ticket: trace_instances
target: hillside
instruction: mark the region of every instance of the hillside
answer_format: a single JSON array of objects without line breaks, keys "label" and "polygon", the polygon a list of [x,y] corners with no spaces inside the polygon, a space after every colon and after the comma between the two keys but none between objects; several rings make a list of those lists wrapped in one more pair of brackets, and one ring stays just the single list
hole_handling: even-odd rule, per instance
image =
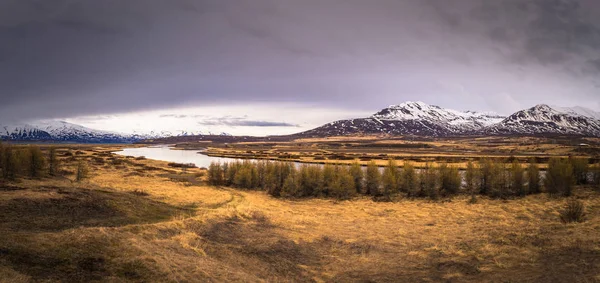
[{"label": "hillside", "polygon": [[436,137],[447,137],[481,135],[574,135],[600,137],[600,120],[597,119],[598,113],[582,107],[564,108],[553,108],[547,105],[541,104],[534,107],[516,112],[506,117],[491,112],[459,111],[419,102],[406,102],[385,108],[369,117],[335,121],[311,130],[296,134],[299,137],[317,137],[355,135],[364,134],[406,135]]}]

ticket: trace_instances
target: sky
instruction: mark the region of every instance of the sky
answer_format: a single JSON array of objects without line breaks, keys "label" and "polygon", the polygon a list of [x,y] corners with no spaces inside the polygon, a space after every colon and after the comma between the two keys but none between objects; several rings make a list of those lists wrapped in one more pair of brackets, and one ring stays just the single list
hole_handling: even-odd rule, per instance
[{"label": "sky", "polygon": [[566,106],[580,105],[600,111],[600,0],[228,0],[0,0],[0,122],[39,119],[63,119],[105,129],[131,132],[137,129],[201,131],[270,134],[294,132],[339,119],[365,116],[391,104],[417,100],[451,109],[491,111],[507,114],[541,103]]}]

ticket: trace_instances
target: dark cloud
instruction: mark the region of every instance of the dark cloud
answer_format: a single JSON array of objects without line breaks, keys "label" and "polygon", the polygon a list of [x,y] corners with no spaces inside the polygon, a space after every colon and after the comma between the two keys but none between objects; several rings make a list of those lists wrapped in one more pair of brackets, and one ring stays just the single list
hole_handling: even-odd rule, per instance
[{"label": "dark cloud", "polygon": [[56,25],[60,28],[70,29],[75,30],[79,32],[94,34],[101,35],[105,34],[108,35],[112,35],[119,34],[123,32],[122,30],[105,25],[97,24],[91,22],[79,20],[67,19],[59,19],[50,23]]},{"label": "dark cloud", "polygon": [[206,126],[233,126],[256,127],[299,127],[298,125],[284,122],[260,121],[252,120],[248,120],[247,117],[237,117],[227,116],[225,117],[211,118],[198,122],[199,125]]},{"label": "dark cloud", "polygon": [[[596,98],[599,73],[597,61],[600,56],[600,0],[497,0],[398,1],[394,0],[305,0],[299,1],[261,0],[117,0],[95,1],[61,0],[48,1],[26,0],[0,0],[0,119],[59,117],[112,113],[180,106],[293,102],[324,107],[369,110],[408,100],[419,100],[459,109],[478,109],[508,112],[542,102],[553,104],[583,104]],[[498,98],[507,97],[506,103],[498,103]]]},{"label": "dark cloud", "polygon": [[589,61],[590,66],[596,69],[597,70],[595,71],[600,73],[600,58],[598,59]]},{"label": "dark cloud", "polygon": [[580,1],[574,0],[542,0],[530,1],[505,0],[501,1],[488,1],[473,10],[472,15],[475,20],[486,23],[487,32],[489,37],[498,42],[507,44],[512,49],[511,53],[519,58],[522,63],[537,63],[554,65],[567,63],[599,54],[600,46],[600,23],[598,19],[600,15],[600,2],[591,0]]}]

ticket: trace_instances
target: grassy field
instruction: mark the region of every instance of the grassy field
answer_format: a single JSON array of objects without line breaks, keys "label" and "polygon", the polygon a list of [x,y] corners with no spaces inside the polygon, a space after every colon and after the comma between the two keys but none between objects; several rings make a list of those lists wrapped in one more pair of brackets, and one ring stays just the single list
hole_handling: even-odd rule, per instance
[{"label": "grassy field", "polygon": [[600,139],[590,138],[557,137],[553,138],[531,137],[478,137],[434,139],[422,139],[390,137],[333,137],[317,139],[301,139],[293,141],[220,143],[216,142],[180,143],[178,147],[184,149],[194,149],[207,148],[206,153],[212,156],[242,158],[253,158],[315,163],[349,164],[358,159],[364,165],[373,159],[379,166],[384,166],[389,159],[398,159],[401,167],[404,160],[409,160],[414,165],[421,168],[428,164],[449,163],[464,169],[468,161],[477,161],[483,158],[501,159],[506,160],[515,159],[525,163],[532,158],[536,158],[543,168],[550,157],[584,156],[596,160],[600,160]]},{"label": "grassy field", "polygon": [[[90,281],[139,282],[402,282],[600,282],[600,195],[589,188],[577,187],[575,197],[584,203],[587,215],[584,223],[562,224],[559,215],[567,200],[553,197],[543,194],[510,200],[495,200],[481,197],[473,204],[466,195],[438,201],[399,199],[394,202],[375,202],[368,198],[357,198],[347,201],[316,199],[290,200],[273,198],[262,192],[210,187],[205,184],[205,170],[173,168],[167,162],[114,156],[108,153],[116,147],[100,146],[83,146],[59,151],[63,165],[63,177],[0,183],[0,282],[56,281],[73,282]],[[75,163],[84,159],[90,165],[90,178],[81,182],[74,182]]]}]

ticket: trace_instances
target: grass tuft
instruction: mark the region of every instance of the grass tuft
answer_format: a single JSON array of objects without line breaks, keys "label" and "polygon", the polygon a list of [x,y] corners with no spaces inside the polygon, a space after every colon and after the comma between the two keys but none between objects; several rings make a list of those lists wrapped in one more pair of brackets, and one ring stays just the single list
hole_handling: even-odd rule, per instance
[{"label": "grass tuft", "polygon": [[564,209],[560,213],[561,222],[565,223],[580,222],[584,222],[585,218],[585,209],[584,205],[581,201],[574,199],[569,199]]}]

